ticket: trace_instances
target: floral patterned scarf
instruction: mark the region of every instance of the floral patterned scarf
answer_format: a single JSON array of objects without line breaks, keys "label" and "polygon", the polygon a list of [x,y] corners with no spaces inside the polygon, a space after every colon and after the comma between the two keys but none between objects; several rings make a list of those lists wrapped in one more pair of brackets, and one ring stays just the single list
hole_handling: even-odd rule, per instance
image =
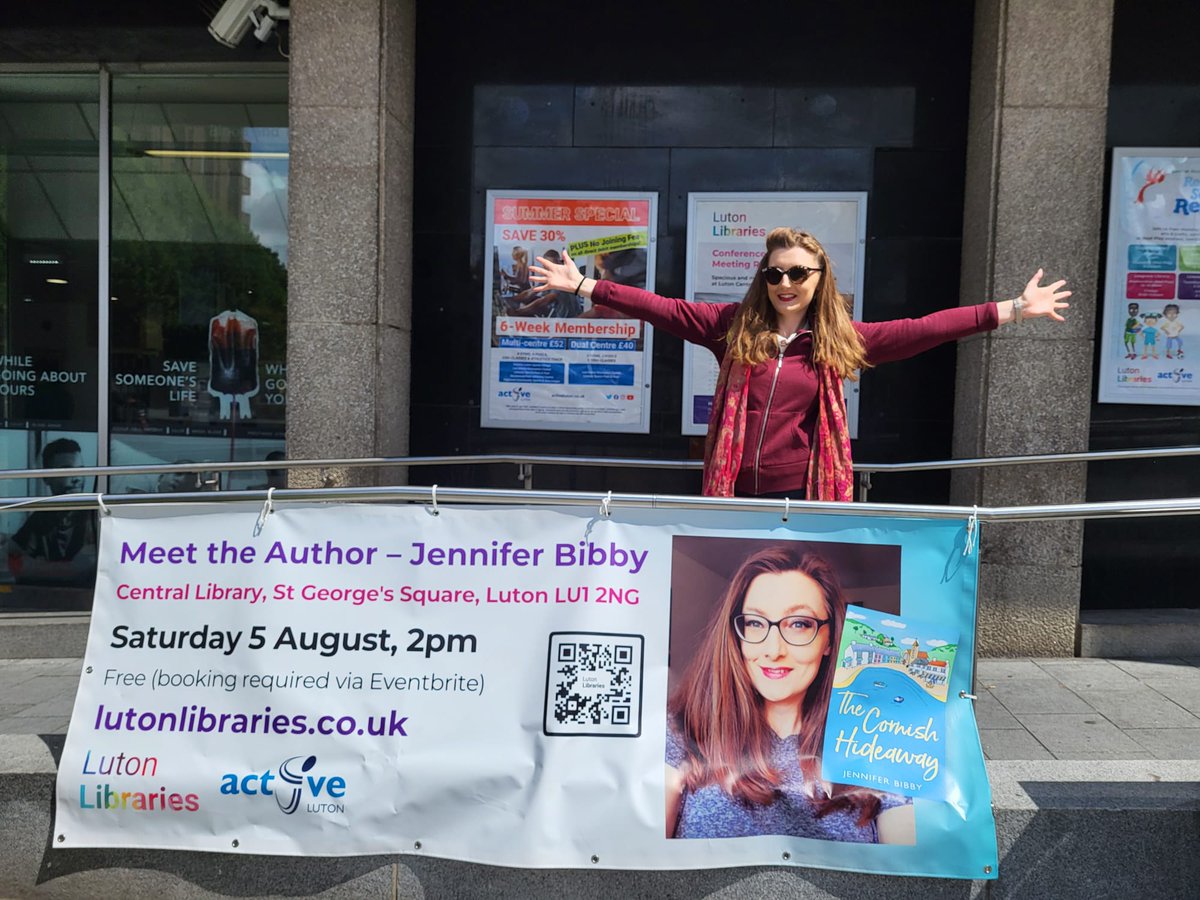
[{"label": "floral patterned scarf", "polygon": [[732,497],[737,474],[740,470],[744,449],[750,366],[746,364],[734,364],[731,353],[726,352],[721,362],[705,444],[702,492],[703,496]]},{"label": "floral patterned scarf", "polygon": [[[702,494],[706,496],[731,497],[744,454],[750,366],[733,362],[732,354],[726,353],[721,363],[705,445]],[[818,414],[807,478],[807,498],[824,501],[851,502],[853,498],[853,478],[850,440],[846,421],[843,382],[827,365],[818,365]]]},{"label": "floral patterned scarf", "polygon": [[807,481],[807,498],[823,501],[853,502],[853,466],[842,379],[826,364],[817,367],[818,379],[818,418],[811,449]]}]

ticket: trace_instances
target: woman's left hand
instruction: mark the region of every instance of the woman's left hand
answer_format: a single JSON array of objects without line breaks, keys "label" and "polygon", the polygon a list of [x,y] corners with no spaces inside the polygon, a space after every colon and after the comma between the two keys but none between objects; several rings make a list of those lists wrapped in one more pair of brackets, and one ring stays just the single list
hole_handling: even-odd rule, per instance
[{"label": "woman's left hand", "polygon": [[1069,304],[1061,301],[1073,292],[1061,290],[1066,283],[1063,279],[1046,286],[1039,285],[1044,273],[1040,267],[1025,287],[1021,295],[1022,307],[1021,320],[1042,317],[1048,317],[1060,322],[1066,321],[1058,311],[1069,308]]},{"label": "woman's left hand", "polygon": [[533,286],[533,290],[540,293],[549,290],[557,290],[578,295],[578,289],[582,282],[582,274],[565,249],[561,253],[562,263],[557,263],[543,256],[536,257],[537,265],[530,266],[530,279]]}]

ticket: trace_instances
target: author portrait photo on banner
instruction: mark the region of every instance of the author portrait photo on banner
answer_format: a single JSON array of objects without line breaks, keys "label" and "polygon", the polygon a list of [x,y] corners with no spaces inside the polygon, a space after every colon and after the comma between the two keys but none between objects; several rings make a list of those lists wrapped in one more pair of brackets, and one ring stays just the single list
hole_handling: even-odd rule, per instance
[{"label": "author portrait photo on banner", "polygon": [[915,844],[915,812],[910,798],[863,787],[825,782],[821,776],[821,752],[847,602],[899,614],[900,550],[897,546],[822,542],[676,536],[673,543],[672,572],[671,647],[665,763],[665,828],[667,838],[722,838],[780,835],[845,842]]}]

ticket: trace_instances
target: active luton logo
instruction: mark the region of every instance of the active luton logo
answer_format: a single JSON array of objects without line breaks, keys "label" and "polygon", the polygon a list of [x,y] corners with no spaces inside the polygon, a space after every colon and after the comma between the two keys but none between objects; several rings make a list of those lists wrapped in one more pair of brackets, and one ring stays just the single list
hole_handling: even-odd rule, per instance
[{"label": "active luton logo", "polygon": [[269,769],[244,773],[226,773],[221,776],[220,794],[231,796],[273,797],[280,811],[288,816],[296,813],[304,802],[304,811],[310,813],[344,813],[347,788],[346,778],[342,775],[322,773],[317,766],[318,761],[316,755],[296,755],[283,760],[275,770]]}]

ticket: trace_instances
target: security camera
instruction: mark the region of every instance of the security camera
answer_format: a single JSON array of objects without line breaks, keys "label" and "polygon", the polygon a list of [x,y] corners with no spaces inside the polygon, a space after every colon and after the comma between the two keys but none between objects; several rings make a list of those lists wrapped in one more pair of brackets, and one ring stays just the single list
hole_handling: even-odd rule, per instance
[{"label": "security camera", "polygon": [[244,39],[252,24],[250,14],[259,4],[260,0],[227,0],[222,5],[208,27],[210,33],[218,42],[233,49]]},{"label": "security camera", "polygon": [[258,41],[265,41],[271,33],[277,21],[290,19],[290,9],[272,0],[225,0],[208,27],[209,33],[220,43],[231,48],[237,47],[252,28]]}]

